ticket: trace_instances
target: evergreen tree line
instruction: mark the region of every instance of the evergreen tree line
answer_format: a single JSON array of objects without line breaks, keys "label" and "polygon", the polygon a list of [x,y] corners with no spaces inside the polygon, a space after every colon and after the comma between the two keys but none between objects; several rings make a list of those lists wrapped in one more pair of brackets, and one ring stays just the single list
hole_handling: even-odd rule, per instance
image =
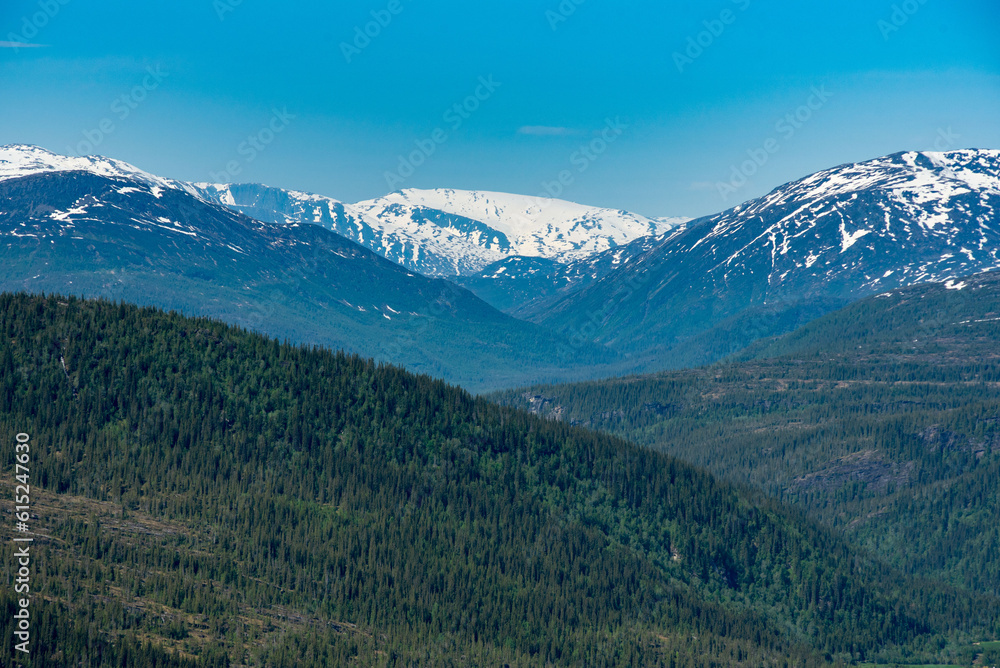
[{"label": "evergreen tree line", "polygon": [[[995,600],[909,577],[849,547],[843,539],[775,503],[726,484],[687,464],[614,438],[493,404],[437,381],[341,354],[284,344],[219,324],[131,306],[60,298],[2,294],[0,301],[0,432],[32,434],[32,480],[39,498],[35,565],[37,641],[31,665],[340,665],[352,660],[368,665],[698,665],[795,666],[934,655],[949,642],[997,631]],[[10,648],[13,628],[5,615],[2,636]]]}]

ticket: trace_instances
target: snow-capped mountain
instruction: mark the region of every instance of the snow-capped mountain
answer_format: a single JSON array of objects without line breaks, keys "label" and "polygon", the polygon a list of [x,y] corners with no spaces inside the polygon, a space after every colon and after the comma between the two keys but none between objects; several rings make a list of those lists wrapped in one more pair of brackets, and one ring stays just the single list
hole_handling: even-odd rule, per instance
[{"label": "snow-capped mountain", "polygon": [[37,174],[53,172],[84,171],[98,176],[119,178],[137,182],[151,189],[177,188],[193,194],[195,190],[185,183],[153,175],[125,162],[101,156],[90,156],[80,157],[60,155],[36,146],[15,144],[0,146],[0,181]]},{"label": "snow-capped mountain", "polygon": [[23,174],[14,170],[5,150],[0,195],[0,290],[97,296],[216,318],[297,342],[348,350],[457,382],[475,390],[579,376],[582,369],[614,363],[616,354],[595,345],[582,352],[545,328],[504,315],[454,283],[414,273],[316,224],[267,224],[138,172],[126,177],[114,163],[85,163],[83,169],[45,169],[48,164],[32,161]]},{"label": "snow-capped mountain", "polygon": [[430,276],[445,277],[474,275],[493,263],[517,256],[551,259],[564,264],[626,243],[640,237],[662,233],[687,219],[650,219],[626,212],[585,206],[564,201],[500,193],[448,190],[406,190],[352,205],[322,196],[252,184],[229,185],[193,183],[201,195],[268,222],[308,222],[322,225],[410,269]]},{"label": "snow-capped mountain", "polygon": [[438,189],[434,190],[405,190],[354,205],[354,209],[367,219],[380,221],[384,229],[394,228],[411,237],[425,237],[427,246],[445,251],[453,258],[451,275],[466,275],[480,271],[488,265],[512,257],[546,258],[565,264],[623,245],[637,238],[659,234],[687,219],[652,219],[624,211],[591,207],[560,200],[491,192]]},{"label": "snow-capped mountain", "polygon": [[[712,221],[710,230],[689,249],[712,248],[715,256],[723,260],[714,243],[753,231],[755,237],[748,244],[724,258],[724,278],[753,262],[749,259],[766,249],[771,259],[767,276],[772,298],[795,293],[798,274],[812,276],[822,284],[849,274],[864,277],[854,289],[865,291],[916,283],[938,281],[1000,266],[1000,151],[963,150],[948,152],[907,152],[821,171],[726,212]],[[753,224],[756,220],[768,222],[762,228]]]},{"label": "snow-capped mountain", "polygon": [[192,185],[202,197],[213,200],[257,219],[280,224],[311,223],[321,225],[413,271],[436,277],[451,277],[473,272],[494,258],[510,252],[509,246],[499,233],[478,222],[432,210],[410,211],[408,217],[396,211],[386,220],[359,210],[356,206],[328,197],[296,191],[290,191],[257,184],[215,184],[200,183]]},{"label": "snow-capped mountain", "polygon": [[46,172],[80,170],[98,175],[132,179],[156,188],[176,187],[207,201],[219,203],[264,222],[287,224],[300,223],[319,224],[409,269],[433,277],[471,276],[498,261],[519,256],[551,259],[565,264],[620,246],[641,237],[664,233],[689,219],[681,218],[648,218],[628,212],[580,205],[560,200],[499,193],[450,190],[406,190],[356,204],[345,203],[329,197],[253,184],[188,183],[157,177],[121,161],[95,156],[67,158],[34,146],[15,145],[0,147],[0,179]]},{"label": "snow-capped mountain", "polygon": [[478,221],[504,234],[521,256],[550,258],[562,261],[579,259],[621,245],[638,237],[655,235],[689,219],[682,218],[651,219],[626,211],[592,207],[556,199],[491,192],[438,189],[434,190],[405,190],[354,205],[356,209],[382,217],[400,207],[411,209],[430,209]]},{"label": "snow-capped mountain", "polygon": [[[943,153],[907,152],[821,171],[718,215],[702,219],[602,279],[535,312],[532,319],[569,332],[589,331],[592,338],[622,350],[665,349],[666,358],[685,348],[685,361],[706,361],[730,353],[757,337],[778,333],[830,309],[865,296],[916,283],[941,282],[1000,267],[1000,150],[962,150]],[[621,285],[633,286],[623,294]]]},{"label": "snow-capped mountain", "polygon": [[[156,200],[178,190],[196,202],[235,209],[263,222],[326,227],[417,273],[453,278],[499,308],[563,332],[576,342],[596,341],[624,353],[645,355],[654,350],[666,366],[711,361],[735,351],[757,338],[779,333],[858,298],[921,282],[948,282],[961,288],[961,277],[1000,267],[1000,151],[907,152],[821,171],[722,213],[696,221],[654,220],[628,213],[530,197],[454,190],[404,191],[352,206],[326,197],[256,185],[189,184],[156,177],[119,161],[100,158],[65,158],[34,147],[0,147],[0,181],[52,172],[85,172],[118,182],[116,196],[140,193]],[[116,201],[83,198],[47,212],[49,219],[68,223]],[[165,214],[139,221],[178,236],[199,233]],[[11,228],[13,238],[33,232]]]}]

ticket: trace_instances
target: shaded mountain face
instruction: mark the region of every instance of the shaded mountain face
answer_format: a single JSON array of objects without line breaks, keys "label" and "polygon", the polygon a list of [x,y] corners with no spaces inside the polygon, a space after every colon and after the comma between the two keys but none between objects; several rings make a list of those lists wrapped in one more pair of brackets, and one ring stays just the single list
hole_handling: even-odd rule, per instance
[{"label": "shaded mountain face", "polygon": [[516,256],[499,261],[470,276],[458,276],[451,280],[469,289],[482,299],[495,307],[516,317],[531,317],[533,313],[544,312],[547,306],[557,299],[575,292],[633,261],[651,249],[682,233],[686,227],[686,223],[678,223],[676,227],[661,235],[641,237],[630,242],[584,258],[565,263],[545,258]]},{"label": "shaded mountain face", "polygon": [[825,312],[862,297],[904,285],[959,277],[1000,266],[1000,151],[966,150],[943,153],[903,153],[820,172],[718,215],[692,223],[684,233],[669,238],[640,257],[581,290],[533,311],[532,319],[579,338],[597,341],[626,352],[658,350],[665,366],[709,362],[736,351],[757,338],[789,330]]},{"label": "shaded mountain face", "polygon": [[569,348],[564,340],[535,325],[503,315],[467,291],[443,280],[427,278],[409,271],[317,225],[264,223],[198,198],[187,191],[140,177],[100,176],[90,172],[66,171],[0,180],[0,256],[3,260],[0,289],[101,296],[209,316],[299,342],[319,344],[359,353],[480,389],[515,384],[535,375],[560,377],[564,370],[611,361],[613,355],[600,348]]},{"label": "shaded mountain face", "polygon": [[926,366],[931,369],[942,366],[1000,365],[1000,271],[990,271],[942,283],[930,283],[896,289],[861,300],[816,320],[789,334],[755,343],[733,358],[736,362],[782,358],[839,360],[843,365],[893,362]]}]

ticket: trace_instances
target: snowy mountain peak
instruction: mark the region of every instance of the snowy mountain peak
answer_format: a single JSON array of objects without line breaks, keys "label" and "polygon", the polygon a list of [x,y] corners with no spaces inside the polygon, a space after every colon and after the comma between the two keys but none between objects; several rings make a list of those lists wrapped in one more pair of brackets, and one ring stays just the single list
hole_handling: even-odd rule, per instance
[{"label": "snowy mountain peak", "polygon": [[1000,208],[1000,151],[967,149],[945,152],[905,152],[825,170],[783,186],[765,196],[708,219],[687,253],[699,248],[715,257],[713,268],[727,281],[749,272],[767,276],[769,298],[793,298],[806,282],[848,285],[852,294],[929,281],[940,281],[1000,267],[1000,238],[995,224]]},{"label": "snowy mountain peak", "polygon": [[485,191],[468,191],[449,189],[419,190],[408,189],[355,205],[357,208],[383,206],[394,203],[439,210],[485,223],[509,236],[530,233],[551,224],[561,224],[567,220],[583,219],[609,215],[638,223],[648,229],[657,225],[647,218],[626,212],[591,207],[562,200]]},{"label": "snowy mountain peak", "polygon": [[948,199],[965,193],[1000,194],[1000,150],[966,149],[946,152],[903,152],[862,162],[843,165],[818,172],[807,177],[778,188],[763,198],[741,205],[738,209],[754,206],[771,205],[792,199],[829,197],[874,190],[893,191],[899,195],[908,192],[925,201]]},{"label": "snowy mountain peak", "polygon": [[15,178],[41,173],[68,171],[84,171],[101,176],[123,178],[139,181],[148,185],[164,188],[172,188],[183,187],[177,182],[153,175],[122,161],[100,156],[91,156],[77,157],[60,155],[34,145],[13,144],[0,147],[0,180]]},{"label": "snowy mountain peak", "polygon": [[12,145],[0,147],[0,180],[47,172],[83,170],[101,176],[134,180],[151,189],[178,188],[207,201],[224,205],[271,224],[319,224],[408,268],[427,275],[449,277],[474,274],[490,264],[513,256],[532,256],[570,262],[620,246],[638,238],[663,233],[688,220],[683,218],[651,219],[624,211],[586,206],[560,200],[483,191],[439,190],[405,190],[353,205],[324,196],[254,184],[187,183],[158,177],[118,160],[95,156],[65,157],[34,146]]},{"label": "snowy mountain peak", "polygon": [[431,276],[451,277],[473,275],[494,262],[517,256],[547,258],[563,263],[585,258],[640,238],[673,229],[687,221],[682,218],[650,219],[624,211],[586,206],[565,201],[484,191],[440,190],[405,190],[353,205],[323,196],[250,184],[233,185],[193,183],[200,196],[228,206],[260,220],[278,223],[309,223],[322,225],[412,270]]},{"label": "snowy mountain peak", "polygon": [[419,220],[421,210],[442,212],[448,216],[477,222],[503,235],[509,245],[509,250],[493,257],[490,262],[511,256],[543,257],[565,262],[583,258],[629,242],[637,238],[663,233],[689,219],[650,219],[635,213],[583,205],[556,199],[483,191],[468,191],[449,189],[422,190],[408,189],[353,205],[353,209],[369,220],[380,220],[385,225],[408,227]]}]

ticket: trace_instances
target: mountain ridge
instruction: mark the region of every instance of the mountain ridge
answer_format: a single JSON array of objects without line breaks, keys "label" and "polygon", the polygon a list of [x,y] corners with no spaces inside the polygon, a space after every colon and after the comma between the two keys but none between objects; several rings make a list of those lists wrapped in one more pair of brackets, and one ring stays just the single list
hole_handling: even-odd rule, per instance
[{"label": "mountain ridge", "polygon": [[[1000,226],[995,222],[1000,209],[1000,150],[963,150],[940,153],[906,152],[822,171],[782,186],[767,195],[688,225],[685,230],[601,279],[528,314],[529,319],[570,334],[592,329],[587,338],[626,352],[656,349],[673,365],[707,363],[733,353],[754,339],[791,330],[811,317],[881,290],[922,282],[955,278],[1000,266]],[[699,338],[720,342],[718,351],[699,350]],[[614,297],[623,283],[643,286],[622,298]]]},{"label": "mountain ridge", "polygon": [[[118,162],[96,158],[63,158],[34,147],[0,148],[0,184],[19,174],[80,167],[101,175],[118,170],[157,198],[169,185],[198,199],[280,225],[317,225],[398,259],[414,273],[445,274],[504,312],[557,332],[574,346],[606,349],[607,357],[628,359],[617,371],[653,370],[710,363],[734,353],[758,339],[791,330],[823,314],[881,290],[928,281],[948,279],[1000,267],[1000,151],[968,149],[944,152],[903,152],[817,172],[719,214],[684,223],[673,222],[666,233],[627,240],[630,234],[654,229],[654,222],[619,211],[611,213],[631,221],[628,235],[600,237],[600,223],[580,222],[579,235],[547,251],[551,257],[518,254],[538,251],[539,238],[531,236],[542,218],[527,222],[522,213],[542,204],[555,210],[537,209],[554,220],[596,209],[530,197],[448,190],[404,191],[365,204],[380,222],[372,225],[349,205],[321,196],[253,185],[188,184],[169,182]],[[545,234],[560,236],[560,228],[548,223]],[[393,227],[406,233],[384,233]]]},{"label": "mountain ridge", "polygon": [[83,170],[102,175],[115,175],[139,180],[160,188],[176,187],[207,201],[219,203],[267,223],[317,223],[409,269],[433,277],[452,277],[475,274],[491,263],[515,256],[543,257],[566,263],[621,245],[645,235],[662,233],[688,220],[684,218],[651,219],[625,211],[587,206],[561,200],[493,192],[446,189],[397,191],[375,199],[351,204],[321,195],[254,184],[218,184],[203,182],[185,182],[155,176],[122,161],[97,156],[67,157],[25,144],[0,147],[0,179],[51,171]]},{"label": "mountain ridge", "polygon": [[320,226],[307,224],[276,225],[259,221],[176,188],[166,188],[130,178],[97,175],[88,171],[48,172],[0,180],[0,256],[4,264],[0,277],[0,289],[40,292],[71,291],[221,318],[228,322],[299,342],[353,351],[479,389],[539,373],[547,376],[579,373],[586,364],[604,365],[615,361],[615,354],[596,346],[571,348],[564,338],[543,328],[502,314],[458,285],[412,272]]}]

